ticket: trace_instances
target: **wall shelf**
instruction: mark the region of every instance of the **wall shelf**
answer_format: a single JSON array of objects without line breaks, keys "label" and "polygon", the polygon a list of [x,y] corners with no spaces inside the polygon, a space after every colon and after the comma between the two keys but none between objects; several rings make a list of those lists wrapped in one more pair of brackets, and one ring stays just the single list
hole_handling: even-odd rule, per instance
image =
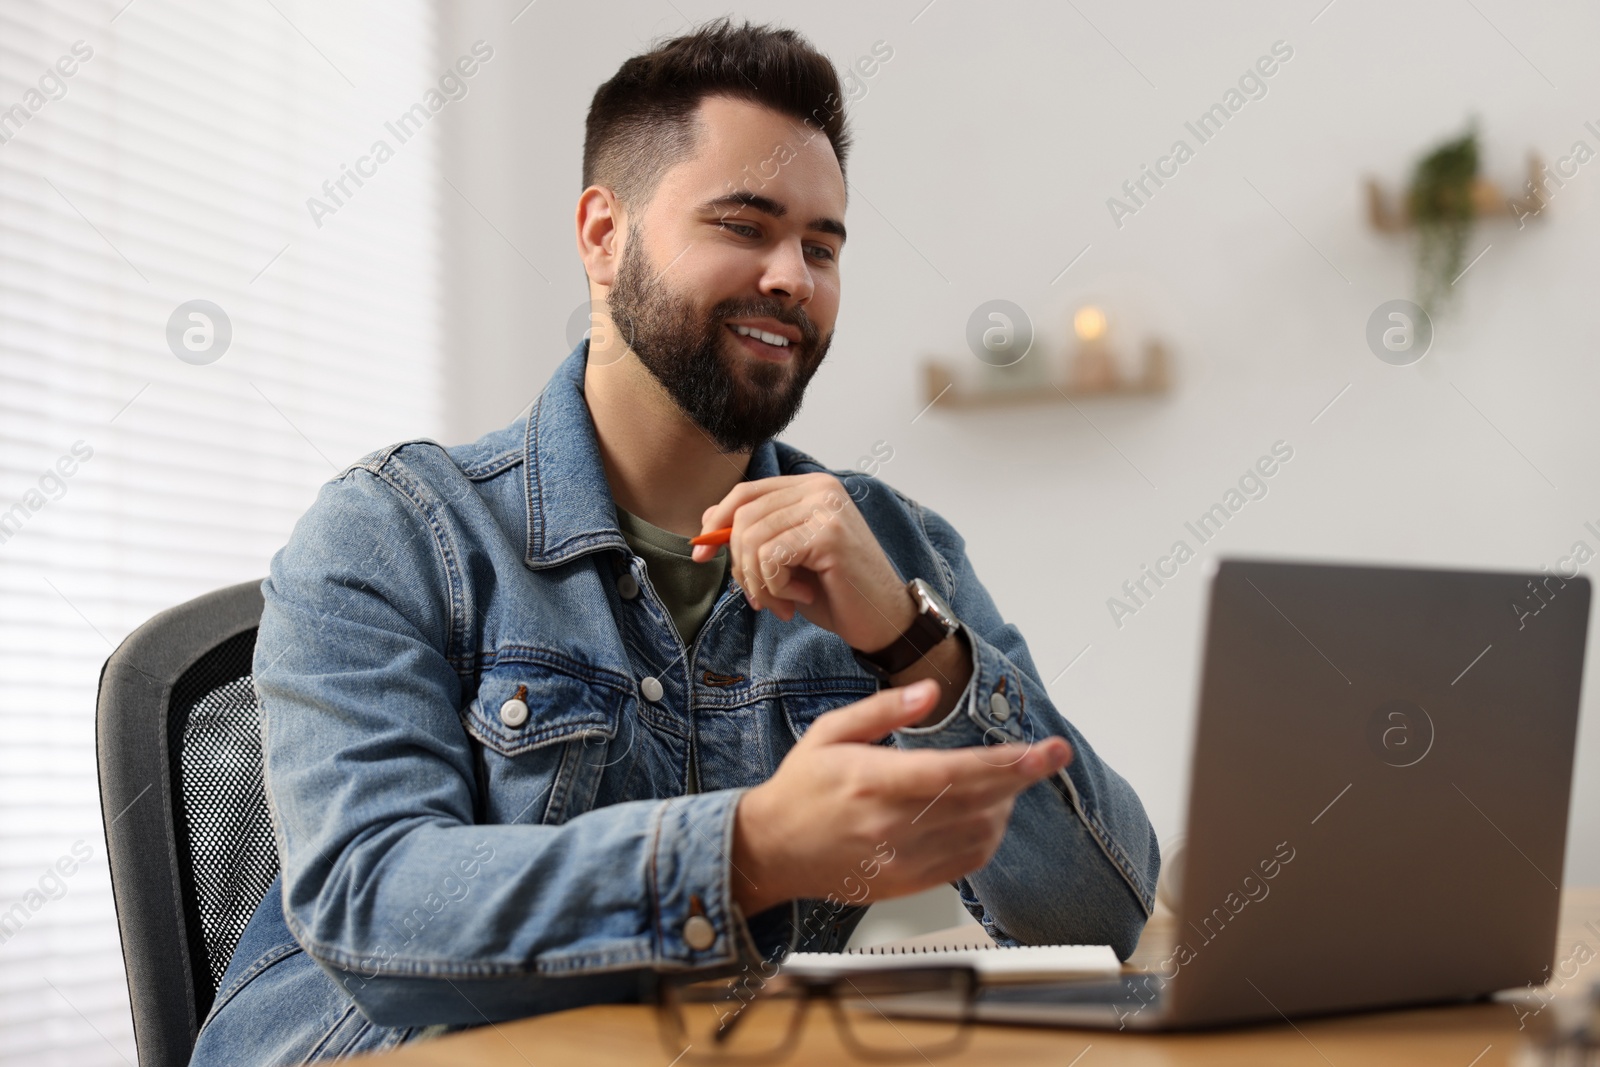
[{"label": "wall shelf", "polygon": [[925,404],[964,410],[1125,397],[1150,397],[1170,392],[1170,384],[1164,380],[1137,379],[1123,382],[1109,388],[1081,389],[1063,376],[1039,383],[986,387],[981,384],[959,381],[946,363],[928,359],[923,365]]},{"label": "wall shelf", "polygon": [[[1526,196],[1510,196],[1494,183],[1479,176],[1470,187],[1475,219],[1518,218],[1541,213],[1544,204],[1537,192]],[[1404,193],[1392,198],[1385,194],[1376,179],[1369,177],[1366,182],[1368,214],[1370,225],[1378,231],[1391,233],[1406,232],[1415,228]],[[1544,166],[1537,155],[1530,153],[1528,163],[1528,183],[1535,190],[1539,189]]]}]

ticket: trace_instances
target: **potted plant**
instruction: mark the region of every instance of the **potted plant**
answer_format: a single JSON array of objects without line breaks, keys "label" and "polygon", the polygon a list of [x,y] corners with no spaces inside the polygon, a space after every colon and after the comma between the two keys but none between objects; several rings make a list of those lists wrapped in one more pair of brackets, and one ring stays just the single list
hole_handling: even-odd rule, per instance
[{"label": "potted plant", "polygon": [[1408,212],[1418,228],[1417,275],[1417,302],[1430,316],[1447,302],[1464,264],[1466,246],[1477,207],[1474,194],[1479,162],[1476,121],[1474,117],[1463,136],[1440,145],[1417,163],[1407,195]]}]

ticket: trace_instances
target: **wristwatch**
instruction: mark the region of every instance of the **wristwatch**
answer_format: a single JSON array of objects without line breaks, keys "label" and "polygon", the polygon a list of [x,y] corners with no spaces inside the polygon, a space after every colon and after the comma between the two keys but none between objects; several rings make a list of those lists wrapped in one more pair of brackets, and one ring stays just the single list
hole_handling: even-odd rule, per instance
[{"label": "wristwatch", "polygon": [[881,681],[911,666],[942,641],[959,629],[959,623],[949,606],[934,588],[921,578],[913,578],[906,587],[917,609],[917,614],[908,628],[893,642],[885,648],[870,652],[852,648],[853,655],[857,662]]}]

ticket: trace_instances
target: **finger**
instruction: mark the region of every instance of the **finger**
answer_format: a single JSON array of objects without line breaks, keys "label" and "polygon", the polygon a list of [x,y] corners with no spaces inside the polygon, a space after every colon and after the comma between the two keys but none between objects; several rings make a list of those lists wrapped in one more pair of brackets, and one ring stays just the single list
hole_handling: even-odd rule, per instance
[{"label": "finger", "polygon": [[705,510],[702,515],[702,533],[732,525],[733,513],[743,505],[775,490],[790,488],[805,476],[787,475],[740,482],[734,486],[723,499]]},{"label": "finger", "polygon": [[758,600],[747,597],[753,610],[770,610],[786,621],[792,618],[798,607],[798,602],[792,598],[777,596],[770,593],[763,593]]},{"label": "finger", "polygon": [[778,593],[782,598],[796,603],[811,604],[816,600],[817,592],[815,584],[794,568],[784,568],[775,587]]},{"label": "finger", "polygon": [[711,562],[721,553],[725,553],[725,545],[702,545],[692,545],[691,555],[694,562],[701,563]]},{"label": "finger", "polygon": [[[1069,764],[1073,757],[1072,745],[1063,738],[1048,736],[1023,743],[975,746],[972,750],[980,760],[1001,769],[1010,770],[1025,776],[1043,777]],[[994,727],[994,734],[1000,734],[999,730]]]},{"label": "finger", "polygon": [[747,530],[750,524],[757,521],[776,505],[772,499],[789,490],[778,489],[741,504],[727,522],[731,530],[728,548],[731,570],[752,608],[760,610],[763,591],[760,580],[759,562],[748,548]]},{"label": "finger", "polygon": [[776,552],[784,564],[803,558],[818,537],[849,504],[837,479],[830,475],[816,474],[806,476],[739,506],[733,514],[730,551],[741,559],[740,567],[758,601],[766,590],[764,580],[773,573],[767,560]]},{"label": "finger", "polygon": [[755,587],[750,575],[743,572],[740,559],[730,553],[729,562],[729,576],[753,610],[760,610],[762,605],[754,594]]},{"label": "finger", "polygon": [[749,523],[742,532],[741,552],[760,562],[759,574],[764,588],[777,590],[772,580],[778,570],[803,559],[805,550],[813,546],[819,534],[831,524],[835,514],[814,497],[805,495],[787,503],[778,500],[778,494],[773,494],[772,501],[777,505]]},{"label": "finger", "polygon": [[759,567],[759,582],[763,596],[807,603],[815,602],[816,589],[812,581],[804,575],[804,568],[793,565],[794,557],[781,543],[777,551],[767,553]]},{"label": "finger", "polygon": [[775,597],[810,604],[815,602],[820,592],[815,572],[797,562],[799,558],[780,543],[779,550],[756,563],[755,570],[747,572],[756,589],[757,595],[764,600]]},{"label": "finger", "polygon": [[810,586],[790,568],[784,568],[778,576],[762,578],[762,604],[771,607],[776,603],[786,603],[791,606],[797,603],[811,603]]},{"label": "finger", "polygon": [[911,870],[920,875],[933,875],[936,882],[962,877],[989,862],[1005,835],[1015,807],[1010,798],[982,807],[962,809],[947,796],[925,807],[915,816],[916,826],[906,824],[905,831],[895,839],[897,863],[903,858],[906,864],[901,873]]},{"label": "finger", "polygon": [[764,554],[776,551],[785,562],[796,555],[792,548],[767,548],[774,532],[788,529],[783,523],[771,521],[774,514],[788,512],[804,499],[803,489],[799,486],[774,491],[740,506],[731,519],[732,531],[729,544],[730,557],[736,560],[747,590],[759,601],[766,591],[764,577],[771,567],[764,562]]},{"label": "finger", "polygon": [[997,782],[1003,782],[1008,776],[1023,787],[1054,773],[1069,764],[1073,756],[1071,744],[1059,736],[1048,736],[1036,741],[992,746],[974,747],[969,751],[975,761],[997,772],[992,778]]},{"label": "finger", "polygon": [[909,801],[919,798],[923,800],[941,793],[950,794],[962,803],[978,803],[1018,792],[1065,766],[1071,757],[1070,745],[1057,736],[1035,744],[973,747],[936,751],[918,750],[917,755],[926,754],[926,759],[913,762],[901,760],[888,765],[884,772],[885,785],[889,790],[903,793]]},{"label": "finger", "polygon": [[939,691],[939,685],[929,678],[910,685],[886,689],[862,700],[819,716],[802,737],[802,741],[825,744],[851,742],[874,743],[881,740],[896,728],[917,721],[936,705]]}]

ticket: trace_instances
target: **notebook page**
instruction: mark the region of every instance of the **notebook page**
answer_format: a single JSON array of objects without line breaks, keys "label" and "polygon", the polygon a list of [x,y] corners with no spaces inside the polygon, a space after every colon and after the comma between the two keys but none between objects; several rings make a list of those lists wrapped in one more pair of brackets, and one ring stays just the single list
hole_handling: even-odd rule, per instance
[{"label": "notebook page", "polygon": [[984,982],[1016,981],[1113,979],[1118,976],[1122,965],[1109,945],[1065,945],[1000,947],[985,939],[984,943],[974,942],[946,947],[910,946],[883,946],[839,953],[792,952],[779,966],[782,971],[794,974],[856,973],[866,971],[891,971],[898,968],[948,964],[971,965]]}]

